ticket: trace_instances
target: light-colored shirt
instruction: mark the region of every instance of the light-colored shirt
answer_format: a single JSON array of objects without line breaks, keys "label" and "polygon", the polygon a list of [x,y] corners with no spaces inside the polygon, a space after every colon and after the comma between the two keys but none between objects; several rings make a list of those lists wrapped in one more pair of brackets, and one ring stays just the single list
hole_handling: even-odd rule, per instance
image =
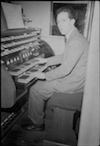
[{"label": "light-colored shirt", "polygon": [[[48,66],[61,63],[61,65],[55,69],[50,71],[46,73],[45,74],[46,80],[48,81],[57,80],[57,84],[58,88],[60,88],[59,90],[67,92],[67,88],[70,88],[71,85],[72,91],[73,92],[75,92],[78,88],[83,88],[85,79],[86,70],[88,54],[89,45],[88,42],[84,36],[76,29],[74,29],[72,33],[70,35],[68,40],[67,40],[65,49],[63,54],[56,56],[55,56],[48,58]],[[67,86],[65,85],[69,86],[70,87],[65,87]],[[61,88],[62,86],[62,90]]]}]

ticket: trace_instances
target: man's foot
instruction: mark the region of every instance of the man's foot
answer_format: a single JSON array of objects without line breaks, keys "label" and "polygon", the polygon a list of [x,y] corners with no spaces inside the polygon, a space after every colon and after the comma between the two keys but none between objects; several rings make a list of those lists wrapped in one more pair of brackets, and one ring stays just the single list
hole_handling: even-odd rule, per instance
[{"label": "man's foot", "polygon": [[30,131],[34,130],[39,131],[43,131],[45,128],[44,124],[40,125],[34,125],[32,122],[31,124],[27,123],[28,124],[23,124],[22,127],[24,129]]}]

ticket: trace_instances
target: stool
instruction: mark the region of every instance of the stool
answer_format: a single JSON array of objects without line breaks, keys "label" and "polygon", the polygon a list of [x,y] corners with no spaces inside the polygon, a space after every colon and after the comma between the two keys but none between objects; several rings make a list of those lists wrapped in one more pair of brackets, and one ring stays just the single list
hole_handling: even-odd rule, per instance
[{"label": "stool", "polygon": [[81,111],[81,107],[82,103],[83,93],[68,94],[66,93],[56,93],[49,99],[46,105],[46,114],[45,123],[47,134],[47,139],[53,141],[61,143],[70,144],[68,145],[75,146],[77,144],[77,140],[75,131],[76,129],[76,125],[77,121],[75,120],[79,119],[77,117],[78,113],[77,115],[76,113]]}]

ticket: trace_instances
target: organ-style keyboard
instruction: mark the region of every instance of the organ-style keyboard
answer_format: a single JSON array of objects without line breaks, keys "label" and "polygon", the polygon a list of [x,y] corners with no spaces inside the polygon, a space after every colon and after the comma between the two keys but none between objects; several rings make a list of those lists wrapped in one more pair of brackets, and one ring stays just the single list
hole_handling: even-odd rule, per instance
[{"label": "organ-style keyboard", "polygon": [[47,67],[47,65],[45,65],[41,66],[40,64],[36,64],[36,65],[31,68],[31,69],[27,71],[22,74],[20,74],[22,75],[18,77],[17,81],[18,83],[22,83],[25,84],[23,83],[27,84],[34,79],[35,79],[34,74],[34,72],[38,71],[42,71],[41,72],[45,70]]},{"label": "organ-style keyboard", "polygon": [[[7,96],[0,99],[5,100],[6,104],[11,99],[11,101],[13,101],[13,106],[11,107],[10,108],[3,105],[5,107],[2,107],[2,101],[1,104],[2,117],[1,124],[2,136],[3,138],[5,134],[10,128],[14,122],[12,122],[13,120],[16,121],[16,116],[19,117],[20,117],[22,112],[22,115],[26,109],[24,111],[24,107],[20,113],[18,109],[19,107],[20,109],[27,100],[28,92],[29,87],[34,84],[34,83],[37,79],[34,76],[34,72],[39,70],[40,71],[45,71],[47,68],[46,64],[38,64],[37,60],[35,59],[38,57],[46,57],[53,56],[54,54],[52,50],[48,44],[45,41],[41,40],[41,29],[37,28],[31,28],[27,29],[14,29],[1,32],[1,67],[3,71],[6,70],[6,75],[8,74],[7,80],[9,78],[9,74],[11,78],[5,83],[3,81],[4,76],[4,74],[1,74],[1,76],[2,80],[1,84],[2,88],[2,93],[9,93],[9,94],[10,95],[6,94]],[[6,87],[8,88],[5,88],[9,81],[13,82],[16,88],[16,93],[17,94],[13,93],[16,97],[14,97],[12,96],[12,91],[14,87],[9,88],[9,86]],[[10,94],[7,90],[9,90],[12,89],[11,92],[11,96]],[[15,98],[17,99],[12,100],[11,98]],[[3,82],[3,85],[2,86],[2,82]],[[12,85],[12,84],[13,83],[9,84]],[[4,95],[6,95],[5,94],[1,94]],[[15,92],[15,90],[13,91],[14,92]],[[16,108],[17,106],[17,110]]]},{"label": "organ-style keyboard", "polygon": [[2,32],[1,35],[2,36],[1,39],[1,64],[5,65],[7,70],[10,71],[15,68],[15,67],[20,65],[29,60],[34,58],[34,57],[39,55],[39,53],[38,49],[40,48],[39,44],[41,32],[41,30],[37,29],[38,30],[34,29],[28,29],[30,30],[23,29],[25,30],[18,30],[12,31],[14,30],[9,30],[5,32]]},{"label": "organ-style keyboard", "polygon": [[15,82],[23,83],[23,84],[26,83],[28,84],[30,81],[34,79],[34,74],[33,69],[34,71],[39,70],[43,71],[46,67],[47,66],[39,66],[39,64],[37,68],[37,64],[36,57],[41,56],[43,56],[45,52],[41,51],[42,49],[43,51],[44,44],[42,40],[41,42],[41,29],[33,28],[34,29],[30,28],[32,29],[26,29],[12,30],[8,30],[4,32],[1,33],[1,64],[6,67],[6,69],[13,78]]},{"label": "organ-style keyboard", "polygon": [[[36,59],[38,57],[46,57],[54,55],[52,50],[48,44],[45,41],[41,40],[41,29],[37,28],[30,28],[28,29],[14,29],[1,32],[1,66],[5,67],[7,72],[9,73],[13,80],[16,87],[16,90],[21,87],[25,85],[25,89],[26,88],[33,84],[36,79],[34,76],[34,71],[43,71],[45,70],[47,66],[45,65],[39,65]],[[17,98],[18,99],[21,97]]]}]

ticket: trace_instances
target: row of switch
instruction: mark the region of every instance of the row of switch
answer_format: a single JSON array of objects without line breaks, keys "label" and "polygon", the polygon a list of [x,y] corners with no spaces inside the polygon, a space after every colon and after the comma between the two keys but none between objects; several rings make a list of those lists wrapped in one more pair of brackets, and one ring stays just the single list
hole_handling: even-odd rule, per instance
[{"label": "row of switch", "polygon": [[20,60],[20,59],[21,58],[17,57],[6,61],[6,64],[9,65],[12,63],[13,63]]},{"label": "row of switch", "polygon": [[26,38],[29,37],[35,37],[33,36],[38,35],[36,34],[41,32],[38,31],[36,31],[29,34],[25,33],[23,35],[13,36],[1,38],[1,42],[9,41],[13,40]]},{"label": "row of switch", "polygon": [[[11,59],[6,61],[6,64],[9,65],[12,63],[13,63],[20,60],[20,57],[18,56],[16,57],[15,57]],[[28,53],[23,53],[22,56],[23,60],[24,59],[32,55],[32,52],[26,52]],[[34,52],[34,56],[35,55],[37,55],[37,51],[36,54]]]},{"label": "row of switch", "polygon": [[25,58],[33,54],[31,53],[33,52],[29,52],[24,54],[23,53],[22,57]]},{"label": "row of switch", "polygon": [[30,43],[23,45],[20,46],[10,50],[9,49],[5,49],[4,51],[4,47],[3,49],[1,45],[1,47],[2,51],[1,56],[4,56],[18,51],[25,49],[29,49],[31,46],[33,52],[35,49],[39,49],[39,45],[38,44],[40,43],[36,42],[30,42]]},{"label": "row of switch", "polygon": [[17,46],[15,45],[20,45],[26,43],[30,43],[30,42],[38,40],[36,36],[36,38],[33,38],[21,41],[9,43],[7,44],[3,44],[2,42],[1,47],[5,49],[5,48],[12,47]]},{"label": "row of switch", "polygon": [[16,116],[16,114],[14,112],[10,114],[1,124],[1,128],[6,129],[4,128],[8,128],[7,127]]}]

